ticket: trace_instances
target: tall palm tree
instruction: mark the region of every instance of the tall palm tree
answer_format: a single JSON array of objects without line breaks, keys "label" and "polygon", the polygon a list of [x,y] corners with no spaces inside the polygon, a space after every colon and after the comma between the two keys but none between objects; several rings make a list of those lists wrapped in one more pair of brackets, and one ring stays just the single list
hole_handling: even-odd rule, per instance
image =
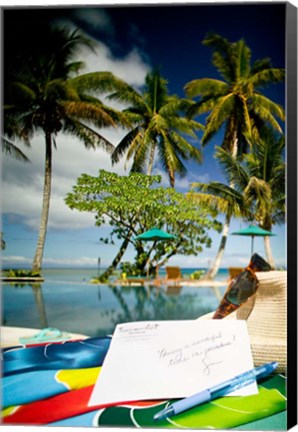
[{"label": "tall palm tree", "polygon": [[[208,184],[196,183],[191,186],[198,191],[191,194],[192,198],[204,203],[231,217],[240,218],[252,222],[256,222],[263,229],[270,231],[274,224],[282,224],[285,219],[285,164],[283,159],[284,147],[284,137],[275,135],[272,130],[266,130],[258,141],[251,143],[252,151],[245,156],[242,163],[234,158],[228,151],[221,148],[217,148],[216,156],[226,175],[228,182],[234,184],[233,188],[219,182],[211,182]],[[274,262],[270,242],[270,236],[265,236],[264,240],[266,256],[269,263],[274,269]]]},{"label": "tall palm tree", "polygon": [[95,148],[99,145],[111,153],[114,147],[95,129],[110,126],[115,127],[119,122],[124,121],[123,115],[104,105],[93,93],[97,91],[105,92],[114,90],[116,84],[121,85],[121,81],[116,79],[111,73],[101,72],[77,76],[84,63],[73,61],[80,48],[93,49],[93,43],[77,30],[71,31],[66,28],[50,28],[45,31],[43,35],[36,36],[37,42],[33,43],[23,52],[15,53],[15,62],[8,65],[5,71],[4,118],[4,134],[8,140],[20,139],[29,144],[32,136],[36,133],[43,133],[45,140],[45,167],[43,201],[40,227],[36,251],[31,270],[40,271],[42,263],[48,220],[51,190],[52,166],[52,148],[56,146],[56,137],[59,132],[67,133],[82,140],[86,148]]},{"label": "tall palm tree", "polygon": [[[223,79],[203,78],[194,80],[186,84],[185,88],[187,96],[193,98],[199,96],[199,100],[189,108],[189,113],[191,117],[209,112],[206,122],[206,126],[202,140],[203,146],[207,144],[222,127],[224,132],[222,147],[228,151],[234,158],[241,157],[249,150],[249,143],[251,138],[258,140],[263,127],[268,126],[281,133],[282,130],[278,120],[284,121],[285,117],[283,108],[261,93],[260,89],[269,84],[284,81],[285,69],[273,68],[269,59],[258,60],[251,64],[251,51],[243,39],[232,43],[218,34],[209,34],[202,43],[212,48],[213,53],[212,62]],[[228,212],[223,226],[222,237],[216,257],[208,273],[210,279],[216,275],[223,255],[229,230],[231,214]],[[233,182],[229,185],[233,188]]]},{"label": "tall palm tree", "polygon": [[147,175],[151,175],[155,157],[157,151],[161,162],[169,177],[171,186],[174,186],[176,172],[183,176],[187,171],[182,161],[192,158],[201,163],[202,158],[200,150],[188,142],[185,135],[197,139],[195,131],[204,128],[201,124],[182,115],[190,107],[191,101],[168,95],[167,82],[160,76],[159,71],[155,70],[147,74],[144,90],[140,93],[131,87],[127,86],[126,90],[121,90],[109,96],[113,99],[129,105],[124,111],[128,118],[133,122],[134,126],[124,137],[117,146],[112,155],[112,163],[118,162],[127,151],[127,160],[133,158],[131,172],[146,172]]}]

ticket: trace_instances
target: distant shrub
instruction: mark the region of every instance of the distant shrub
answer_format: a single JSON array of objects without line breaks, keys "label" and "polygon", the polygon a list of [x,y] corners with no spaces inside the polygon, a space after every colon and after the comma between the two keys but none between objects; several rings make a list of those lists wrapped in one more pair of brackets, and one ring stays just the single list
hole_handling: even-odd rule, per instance
[{"label": "distant shrub", "polygon": [[41,273],[38,271],[27,270],[21,269],[8,269],[3,271],[4,276],[13,278],[14,277],[35,277],[37,278],[42,277]]},{"label": "distant shrub", "polygon": [[136,264],[133,264],[129,262],[122,262],[120,266],[121,272],[123,274],[130,276],[141,276],[141,270],[138,268],[137,268]]},{"label": "distant shrub", "polygon": [[205,270],[197,270],[191,274],[190,277],[190,278],[194,280],[198,280],[205,274]]}]

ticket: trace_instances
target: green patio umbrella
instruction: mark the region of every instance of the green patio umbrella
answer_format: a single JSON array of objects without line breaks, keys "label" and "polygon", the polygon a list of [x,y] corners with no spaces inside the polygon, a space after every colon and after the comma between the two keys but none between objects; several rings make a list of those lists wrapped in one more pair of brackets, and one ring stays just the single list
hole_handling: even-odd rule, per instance
[{"label": "green patio umbrella", "polygon": [[233,232],[232,235],[251,236],[252,240],[251,249],[251,255],[253,255],[253,249],[254,237],[257,236],[263,237],[268,236],[276,236],[272,232],[265,230],[254,225],[250,225],[250,226],[246,228],[239,231]]},{"label": "green patio umbrella", "polygon": [[[173,240],[177,238],[176,236],[168,233],[160,229],[156,228],[153,228],[139,235],[134,238],[136,240],[149,241],[153,241],[153,247],[154,247],[157,241],[162,241]],[[156,277],[158,277],[158,266],[156,266]]]}]

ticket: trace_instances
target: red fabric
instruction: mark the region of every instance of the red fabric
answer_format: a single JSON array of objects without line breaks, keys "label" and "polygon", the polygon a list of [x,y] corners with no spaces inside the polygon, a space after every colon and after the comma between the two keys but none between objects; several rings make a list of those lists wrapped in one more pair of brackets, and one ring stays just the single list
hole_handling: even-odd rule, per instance
[{"label": "red fabric", "polygon": [[[92,385],[81,389],[70,391],[53,397],[28,404],[18,407],[16,411],[10,415],[2,418],[2,422],[6,424],[28,424],[41,425],[57,421],[62,419],[71,417],[110,406],[115,404],[107,405],[87,406],[89,400],[94,387],[94,385]],[[129,405],[134,406],[149,406],[157,403],[154,401],[137,401],[135,402],[130,402]]]}]

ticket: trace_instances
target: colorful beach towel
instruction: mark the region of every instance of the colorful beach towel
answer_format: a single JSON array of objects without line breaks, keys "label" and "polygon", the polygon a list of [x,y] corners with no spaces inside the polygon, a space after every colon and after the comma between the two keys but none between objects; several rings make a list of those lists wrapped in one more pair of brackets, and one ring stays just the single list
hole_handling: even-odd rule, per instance
[{"label": "colorful beach towel", "polygon": [[3,408],[11,406],[26,404],[53,396],[61,393],[86,387],[95,383],[98,377],[101,367],[96,367],[94,368],[87,368],[68,370],[57,370],[33,371],[25,373],[15,374],[3,377],[2,382],[2,404]]},{"label": "colorful beach towel", "polygon": [[[97,377],[111,340],[110,338],[93,338],[85,340],[83,344],[75,342],[47,345],[46,351],[44,346],[7,350],[3,354],[5,374],[3,381],[3,390],[5,407],[2,412],[2,423],[9,425],[30,425],[75,426],[100,426],[104,427],[111,426],[168,428],[227,429],[270,416],[286,409],[285,384],[285,378],[279,375],[275,375],[258,384],[259,393],[251,396],[221,398],[182,413],[166,421],[154,422],[153,417],[155,413],[167,405],[171,401],[136,401],[125,405],[111,406],[102,405],[89,407],[88,403]],[[67,367],[57,370],[53,367],[58,363]],[[35,384],[30,388],[30,376]]]},{"label": "colorful beach towel", "polygon": [[33,346],[26,348],[20,348],[6,349],[2,352],[3,368],[2,372],[4,376],[39,370],[49,370],[87,368],[101,366],[108,349],[111,341],[111,337],[103,337],[99,338],[91,338],[75,342],[53,343],[43,345]]}]

